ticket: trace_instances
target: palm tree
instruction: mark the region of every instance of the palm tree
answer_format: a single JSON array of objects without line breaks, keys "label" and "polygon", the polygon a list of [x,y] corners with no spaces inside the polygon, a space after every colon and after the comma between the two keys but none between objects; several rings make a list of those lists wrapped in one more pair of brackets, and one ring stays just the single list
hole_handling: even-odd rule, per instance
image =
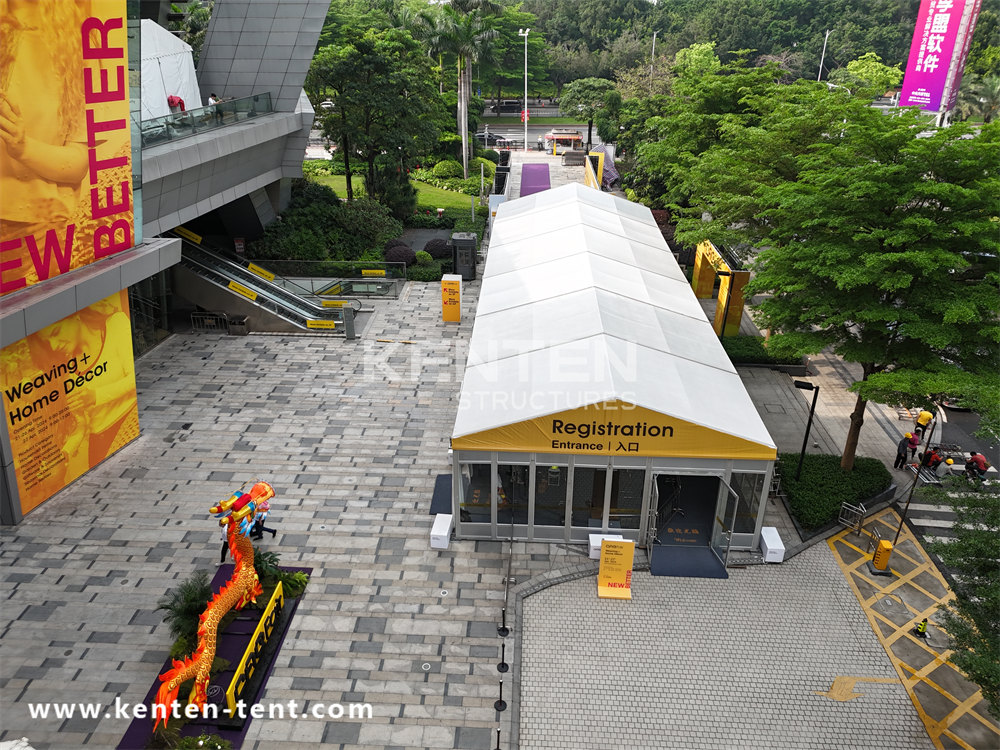
[{"label": "palm tree", "polygon": [[457,124],[462,144],[463,174],[468,177],[469,143],[468,130],[468,107],[471,88],[471,65],[488,55],[492,40],[498,35],[477,9],[464,14],[457,12],[453,7],[445,7],[442,15],[438,17],[435,31],[427,37],[429,46],[433,49],[451,52],[457,56],[458,101]]},{"label": "palm tree", "polygon": [[984,123],[990,123],[1000,112],[1000,76],[980,76],[973,74],[968,74],[962,82],[959,92],[956,108],[956,113],[964,120],[973,117],[981,117]]}]

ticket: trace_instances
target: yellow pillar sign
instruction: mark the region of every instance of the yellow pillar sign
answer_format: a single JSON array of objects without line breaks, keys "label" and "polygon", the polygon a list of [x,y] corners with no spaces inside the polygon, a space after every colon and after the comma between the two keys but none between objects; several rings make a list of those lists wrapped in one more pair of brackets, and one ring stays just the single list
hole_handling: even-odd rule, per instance
[{"label": "yellow pillar sign", "polygon": [[631,582],[635,545],[634,541],[603,539],[601,547],[601,553],[598,580],[598,598],[631,599]]},{"label": "yellow pillar sign", "polygon": [[446,274],[442,276],[441,286],[442,292],[442,318],[444,322],[460,322],[461,318],[461,285],[462,277],[458,274]]}]

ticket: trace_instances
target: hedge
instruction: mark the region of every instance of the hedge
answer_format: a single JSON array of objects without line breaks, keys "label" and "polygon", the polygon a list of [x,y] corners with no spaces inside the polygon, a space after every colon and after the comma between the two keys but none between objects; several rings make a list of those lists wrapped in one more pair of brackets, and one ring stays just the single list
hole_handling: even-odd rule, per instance
[{"label": "hedge", "polygon": [[407,277],[409,281],[432,282],[440,281],[443,273],[441,263],[435,261],[424,265],[412,265],[407,268]]},{"label": "hedge", "polygon": [[723,347],[734,364],[801,364],[801,358],[775,355],[768,351],[762,338],[758,336],[744,335],[722,338]]},{"label": "hedge", "polygon": [[801,453],[783,453],[778,456],[778,466],[781,476],[781,485],[787,497],[792,514],[803,528],[809,530],[816,529],[837,520],[841,506],[845,502],[856,504],[867,500],[886,490],[891,484],[892,476],[881,460],[865,457],[856,457],[853,470],[846,472],[840,468],[841,456],[809,453],[804,456],[800,478],[796,481],[795,476]]}]

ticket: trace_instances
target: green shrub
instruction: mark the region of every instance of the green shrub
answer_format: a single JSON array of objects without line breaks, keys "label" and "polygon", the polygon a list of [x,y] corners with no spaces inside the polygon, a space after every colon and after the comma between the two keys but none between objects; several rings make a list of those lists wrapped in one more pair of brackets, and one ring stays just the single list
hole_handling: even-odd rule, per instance
[{"label": "green shrub", "polygon": [[405,244],[391,247],[385,252],[384,257],[386,262],[391,262],[404,263],[408,265],[413,264],[416,259],[416,255],[412,248]]},{"label": "green shrub", "polygon": [[442,274],[441,264],[436,261],[426,265],[414,265],[407,268],[407,278],[412,281],[427,282],[433,282],[440,281]]},{"label": "green shrub", "polygon": [[818,454],[805,454],[800,478],[796,481],[795,474],[800,457],[800,453],[783,453],[778,455],[778,465],[781,475],[781,485],[787,496],[792,513],[801,526],[808,530],[816,529],[838,519],[841,503],[856,504],[867,500],[887,489],[891,483],[891,475],[880,459],[857,457],[852,471],[846,472],[840,468],[841,456]]},{"label": "green shrub", "polygon": [[734,364],[801,364],[801,358],[775,355],[768,351],[762,338],[758,336],[741,335],[730,337],[724,337],[721,343]]},{"label": "green shrub", "polygon": [[406,242],[398,237],[390,240],[386,242],[383,248],[383,252],[387,252],[391,248],[397,246],[408,246]]},{"label": "green shrub", "polygon": [[435,238],[428,241],[424,246],[424,250],[432,259],[439,260],[452,257],[453,253],[451,245],[448,240],[441,238]]},{"label": "green shrub", "polygon": [[491,184],[495,173],[496,165],[493,161],[480,157],[475,157],[469,165],[470,177],[479,177],[480,166],[482,166],[487,184]]},{"label": "green shrub", "polygon": [[440,179],[459,178],[463,178],[463,169],[462,164],[454,160],[445,160],[436,164],[433,168],[433,176]]},{"label": "green shrub", "polygon": [[456,220],[454,227],[454,232],[472,232],[477,234],[477,240],[481,240],[484,235],[486,224],[486,217],[480,216],[477,211],[477,215],[474,220],[466,213],[460,218]]},{"label": "green shrub", "polygon": [[434,260],[430,254],[424,251],[417,251],[415,257],[415,261],[418,266],[426,266],[431,264]]},{"label": "green shrub", "polygon": [[482,158],[486,159],[490,161],[496,166],[499,162],[499,154],[496,150],[490,149],[485,149],[482,153]]},{"label": "green shrub", "polygon": [[174,639],[183,638],[189,643],[196,643],[199,618],[213,595],[207,571],[196,571],[158,601],[157,611],[161,610],[165,611],[164,619],[168,624],[171,635]]},{"label": "green shrub", "polygon": [[289,572],[291,571],[281,571],[280,577],[285,597],[294,598],[301,596],[308,582],[309,578],[308,574],[301,571]]},{"label": "green shrub", "polygon": [[262,581],[277,577],[280,572],[278,565],[279,557],[277,553],[270,551],[259,551],[255,549],[254,560],[254,567],[259,579]]},{"label": "green shrub", "polygon": [[449,229],[453,226],[454,218],[447,215],[439,219],[436,212],[425,209],[417,211],[404,219],[404,223],[407,227],[441,229]]}]

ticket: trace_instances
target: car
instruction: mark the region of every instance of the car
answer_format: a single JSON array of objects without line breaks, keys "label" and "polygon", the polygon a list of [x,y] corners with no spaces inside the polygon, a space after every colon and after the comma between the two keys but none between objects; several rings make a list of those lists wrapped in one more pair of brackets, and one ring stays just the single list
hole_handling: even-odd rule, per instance
[{"label": "car", "polygon": [[324,100],[326,101],[321,102],[319,106],[325,110],[332,110],[336,107],[333,102],[329,100]]},{"label": "car", "polygon": [[502,148],[506,146],[508,142],[506,138],[499,136],[494,133],[480,131],[480,132],[475,133],[475,137],[482,145],[489,146],[495,146]]},{"label": "car", "polygon": [[502,114],[521,114],[523,107],[521,100],[501,100],[499,104],[495,104],[490,108],[490,112]]}]

